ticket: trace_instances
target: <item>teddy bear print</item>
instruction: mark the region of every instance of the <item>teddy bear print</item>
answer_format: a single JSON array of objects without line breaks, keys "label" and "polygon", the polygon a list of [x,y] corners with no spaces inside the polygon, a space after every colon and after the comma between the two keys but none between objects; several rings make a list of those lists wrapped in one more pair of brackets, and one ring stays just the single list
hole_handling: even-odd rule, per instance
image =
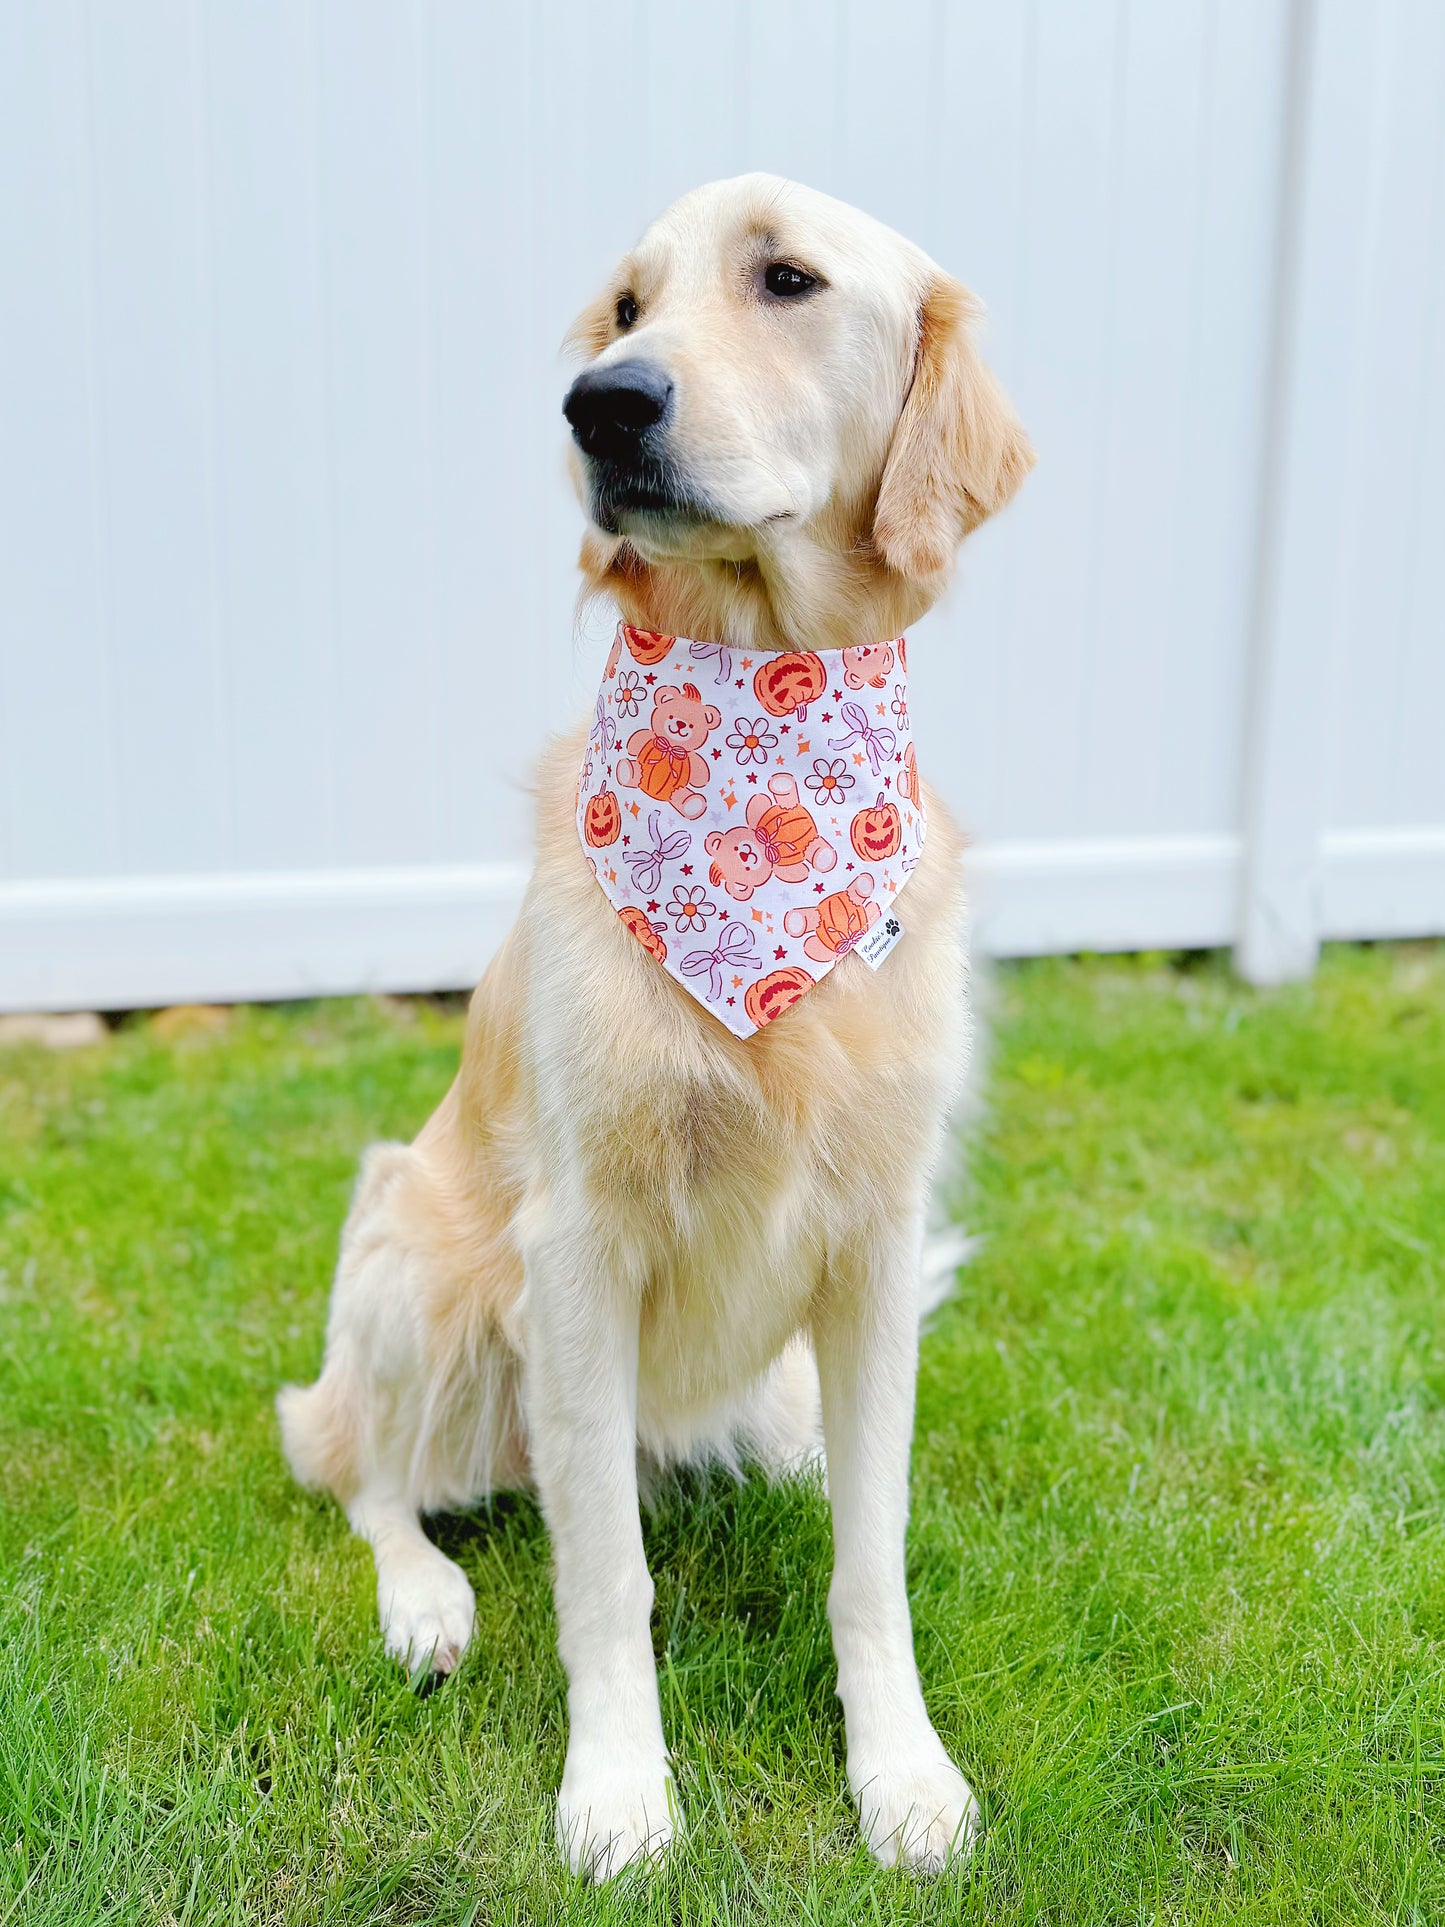
[{"label": "teddy bear print", "polygon": [[824,897],[817,905],[789,910],[784,920],[785,931],[792,937],[807,935],[803,948],[806,955],[818,962],[831,963],[851,950],[880,917],[880,907],[873,902],[874,878],[866,872],[856,877],[846,888]]},{"label": "teddy bear print", "polygon": [[714,858],[709,879],[735,899],[744,902],[773,876],[790,883],[805,881],[811,868],[822,873],[833,869],[837,860],[835,848],[819,834],[813,816],[801,802],[797,783],[791,776],[775,775],[768,784],[768,793],[756,793],[748,802],[745,825],[708,834],[704,849]]},{"label": "teddy bear print", "polygon": [[706,811],[706,799],[700,792],[708,777],[708,765],[698,752],[721,720],[720,710],[704,703],[696,686],[688,682],[680,687],[665,684],[656,691],[649,728],[637,731],[627,740],[627,754],[616,764],[616,778],[621,785],[639,789],[657,801],[668,803],[686,819],[696,819]]},{"label": "teddy bear print", "polygon": [[844,682],[848,688],[856,691],[866,684],[875,688],[882,688],[894,662],[894,653],[892,645],[884,643],[846,647],[841,653],[845,667]]}]

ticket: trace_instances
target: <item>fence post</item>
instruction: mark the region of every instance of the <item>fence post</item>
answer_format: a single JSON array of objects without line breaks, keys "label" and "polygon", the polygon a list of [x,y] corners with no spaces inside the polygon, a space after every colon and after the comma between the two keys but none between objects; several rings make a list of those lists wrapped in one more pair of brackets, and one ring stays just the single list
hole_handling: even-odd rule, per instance
[{"label": "fence post", "polygon": [[1325,666],[1321,620],[1329,611],[1322,589],[1317,492],[1323,479],[1307,466],[1318,459],[1319,391],[1312,386],[1319,345],[1302,336],[1311,219],[1320,219],[1317,141],[1320,104],[1316,96],[1319,27],[1314,0],[1292,0],[1282,135],[1274,304],[1262,456],[1261,515],[1253,631],[1254,657],[1244,728],[1242,887],[1235,965],[1246,980],[1265,985],[1311,974],[1319,945],[1320,765],[1323,744]]}]

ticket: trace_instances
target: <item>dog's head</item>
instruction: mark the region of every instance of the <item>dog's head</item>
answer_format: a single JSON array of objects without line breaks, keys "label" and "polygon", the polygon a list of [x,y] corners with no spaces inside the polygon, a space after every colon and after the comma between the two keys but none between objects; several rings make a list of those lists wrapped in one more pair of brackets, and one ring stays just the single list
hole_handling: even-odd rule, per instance
[{"label": "dog's head", "polygon": [[1034,461],[1026,435],[970,340],[978,309],[969,294],[901,236],[851,207],[773,176],[752,175],[703,187],[680,200],[650,227],[570,333],[590,359],[563,404],[577,448],[573,472],[595,530],[651,566],[716,561],[786,565],[788,551],[821,544],[891,576],[940,585],[962,537],[1010,499]]}]

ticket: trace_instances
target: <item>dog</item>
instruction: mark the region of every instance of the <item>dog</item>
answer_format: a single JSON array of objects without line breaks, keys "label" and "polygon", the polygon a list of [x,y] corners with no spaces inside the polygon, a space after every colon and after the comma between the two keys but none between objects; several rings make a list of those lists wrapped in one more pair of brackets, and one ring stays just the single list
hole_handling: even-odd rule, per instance
[{"label": "dog", "polygon": [[[787,728],[790,754],[834,695],[817,681],[828,651],[848,651],[844,702],[882,704],[902,637],[946,587],[960,541],[1013,496],[1035,459],[1026,434],[975,347],[976,302],[912,243],[851,207],[780,178],[753,174],[690,192],[649,228],[568,337],[587,362],[566,396],[572,473],[589,522],[580,553],[585,595],[607,595],[624,617],[603,690],[647,695],[633,739],[580,731],[549,748],[539,770],[536,865],[517,920],[473,994],[457,1079],[414,1143],[369,1150],[342,1237],[320,1380],[278,1396],[285,1453],[298,1480],[333,1494],[375,1555],[384,1644],[408,1668],[454,1669],[473,1630],[473,1592],[419,1521],[510,1486],[535,1490],[553,1542],[558,1643],[568,1682],[569,1740],[556,1811],[557,1843],[573,1868],[601,1879],[664,1850],[681,1821],[659,1712],[638,1472],[714,1457],[781,1477],[824,1462],[836,1553],[828,1601],[846,1729],[847,1773],[865,1839],[882,1864],[934,1870],[970,1845],[978,1808],[927,1716],[914,1659],[903,1548],[928,1199],[970,1047],[960,835],[900,748],[879,781],[878,847],[895,847],[894,807],[928,834],[884,928],[904,932],[876,972],[847,950],[875,936],[884,877],[821,820],[851,770],[845,753],[826,761],[805,820],[769,832],[808,904],[787,914],[814,948],[736,1004],[723,967],[752,960],[755,904],[722,902],[738,931],[686,981],[662,965],[673,929],[642,905],[613,905],[605,891],[626,793],[633,826],[654,818],[659,866],[722,781],[720,711],[668,666],[677,638],[755,669],[759,699],[739,760]],[[869,756],[897,738],[858,708]],[[691,889],[678,895],[678,925],[716,902]],[[577,770],[597,761],[604,787],[582,797]],[[725,995],[736,1034],[698,999]]]}]

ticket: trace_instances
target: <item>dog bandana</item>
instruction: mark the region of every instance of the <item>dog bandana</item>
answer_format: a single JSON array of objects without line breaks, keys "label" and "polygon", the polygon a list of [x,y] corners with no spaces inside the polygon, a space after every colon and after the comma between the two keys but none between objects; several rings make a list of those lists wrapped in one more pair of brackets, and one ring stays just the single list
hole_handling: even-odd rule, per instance
[{"label": "dog bandana", "polygon": [[750,1037],[792,1005],[854,948],[876,969],[902,933],[893,903],[918,861],[927,828],[909,721],[904,638],[832,651],[768,654],[638,630],[623,623],[608,658],[578,785],[577,828],[598,883],[630,932],[683,987],[739,1037]]}]

